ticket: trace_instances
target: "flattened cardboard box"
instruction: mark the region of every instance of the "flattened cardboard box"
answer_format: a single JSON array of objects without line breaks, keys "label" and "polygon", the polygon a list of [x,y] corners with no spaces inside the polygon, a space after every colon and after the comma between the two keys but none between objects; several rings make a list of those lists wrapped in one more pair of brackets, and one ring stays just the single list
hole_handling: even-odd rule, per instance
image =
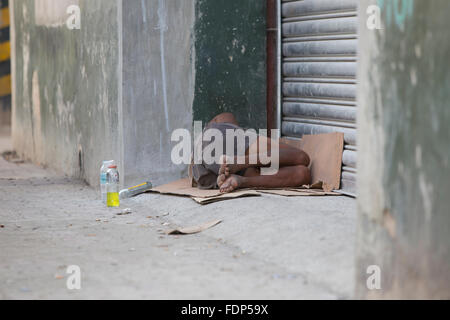
[{"label": "flattened cardboard box", "polygon": [[254,190],[238,190],[232,193],[223,194],[218,190],[202,190],[191,186],[190,178],[185,178],[153,189],[150,191],[162,194],[171,195],[190,197],[195,201],[200,204],[204,205],[220,201],[244,197],[256,196],[260,196],[260,194]]},{"label": "flattened cardboard box", "polygon": [[344,142],[344,135],[341,133],[330,133],[332,134],[305,135],[301,141],[285,139],[281,139],[282,142],[302,149],[310,156],[311,162],[310,167],[313,183],[312,185],[295,188],[269,189],[263,189],[253,190],[249,189],[241,190],[226,194],[222,194],[219,190],[203,190],[192,186],[192,181],[188,178],[182,179],[153,189],[150,191],[162,194],[190,197],[199,204],[207,204],[215,202],[243,197],[258,196],[262,193],[284,196],[334,196],[339,194],[331,191],[340,189],[341,172],[342,166],[342,157]]}]

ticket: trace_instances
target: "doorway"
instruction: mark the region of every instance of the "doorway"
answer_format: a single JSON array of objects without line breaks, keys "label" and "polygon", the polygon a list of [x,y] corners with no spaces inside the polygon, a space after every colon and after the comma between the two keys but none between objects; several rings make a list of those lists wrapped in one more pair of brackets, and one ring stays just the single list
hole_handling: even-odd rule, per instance
[{"label": "doorway", "polygon": [[357,9],[358,5],[357,0],[305,0],[301,1],[279,0],[278,24],[281,28],[278,45],[278,74],[279,99],[277,111],[278,115],[278,126],[281,130],[281,136],[290,139],[301,139],[303,135],[337,132],[344,133],[345,146],[343,156],[343,166],[341,186],[342,193],[354,196],[356,192],[356,161],[357,157],[356,134],[356,116],[357,112],[356,95],[357,51],[357,28],[358,22]]}]

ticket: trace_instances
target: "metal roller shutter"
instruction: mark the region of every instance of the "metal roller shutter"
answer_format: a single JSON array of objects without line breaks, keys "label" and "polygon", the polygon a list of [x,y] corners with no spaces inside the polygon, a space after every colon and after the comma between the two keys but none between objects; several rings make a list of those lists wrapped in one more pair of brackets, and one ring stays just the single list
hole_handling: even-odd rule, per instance
[{"label": "metal roller shutter", "polygon": [[308,0],[296,1],[282,0],[282,107],[281,132],[283,137],[298,139],[305,134],[314,134],[334,132],[343,132],[345,137],[345,148],[343,156],[343,169],[341,189],[345,193],[354,195],[356,190],[356,77],[357,51],[357,0]]}]

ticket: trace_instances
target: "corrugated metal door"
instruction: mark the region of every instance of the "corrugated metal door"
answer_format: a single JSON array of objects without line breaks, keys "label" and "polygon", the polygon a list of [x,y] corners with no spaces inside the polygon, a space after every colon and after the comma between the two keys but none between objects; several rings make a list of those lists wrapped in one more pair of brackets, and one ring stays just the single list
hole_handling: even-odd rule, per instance
[{"label": "corrugated metal door", "polygon": [[282,0],[281,7],[282,19],[282,136],[296,139],[300,138],[305,134],[314,134],[334,132],[343,132],[345,136],[345,150],[343,156],[343,169],[341,189],[344,193],[355,194],[356,166],[356,84],[357,42],[357,0],[310,0],[296,1]]}]

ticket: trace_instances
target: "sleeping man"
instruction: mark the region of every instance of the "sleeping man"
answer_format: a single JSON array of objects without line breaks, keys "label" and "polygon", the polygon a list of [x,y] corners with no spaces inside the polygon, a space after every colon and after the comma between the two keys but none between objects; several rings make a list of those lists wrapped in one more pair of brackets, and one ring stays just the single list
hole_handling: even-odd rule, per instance
[{"label": "sleeping man", "polygon": [[[233,114],[229,113],[224,113],[217,116],[207,124],[203,133],[207,138],[196,143],[196,149],[200,148],[203,154],[210,152],[215,161],[203,161],[190,165],[190,175],[199,189],[219,189],[223,193],[228,193],[241,188],[274,188],[299,187],[311,183],[311,175],[309,169],[310,158],[304,151],[265,137],[250,134],[242,135],[236,134],[245,132],[238,124]],[[211,147],[214,143],[214,138],[220,133],[223,138],[223,152],[217,155]],[[216,134],[208,134],[212,132]]]}]

